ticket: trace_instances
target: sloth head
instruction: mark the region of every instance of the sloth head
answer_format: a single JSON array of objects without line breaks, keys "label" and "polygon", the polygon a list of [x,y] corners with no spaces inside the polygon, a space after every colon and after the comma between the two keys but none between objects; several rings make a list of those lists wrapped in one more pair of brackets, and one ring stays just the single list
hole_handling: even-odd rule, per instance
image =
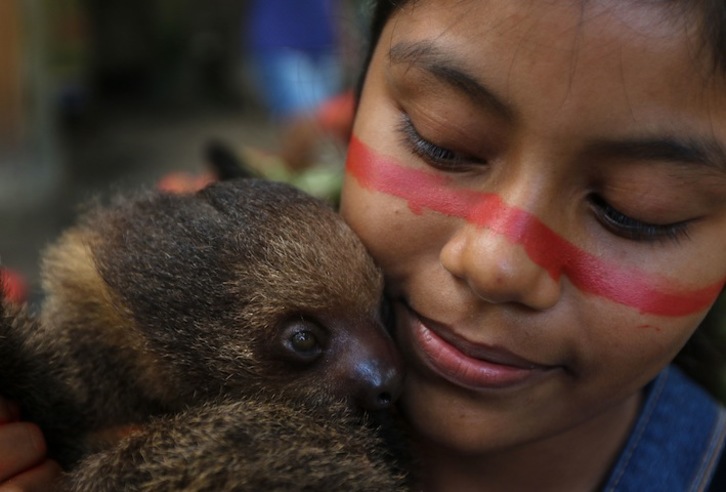
[{"label": "sloth head", "polygon": [[401,364],[390,338],[379,320],[383,277],[357,237],[329,206],[289,186],[260,180],[239,180],[214,184],[195,194],[175,195],[154,192],[117,202],[87,215],[72,237],[81,237],[104,288],[104,301],[127,328],[139,333],[145,346],[172,376],[174,389],[189,397],[205,394],[268,391],[303,398],[325,395],[350,399],[365,409],[385,408],[397,397],[401,383]]}]

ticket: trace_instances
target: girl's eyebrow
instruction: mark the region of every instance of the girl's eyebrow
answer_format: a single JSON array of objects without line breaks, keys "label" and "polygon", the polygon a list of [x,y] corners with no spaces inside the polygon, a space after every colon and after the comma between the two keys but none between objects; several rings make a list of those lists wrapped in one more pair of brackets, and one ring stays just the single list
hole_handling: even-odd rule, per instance
[{"label": "girl's eyebrow", "polygon": [[444,50],[430,41],[418,41],[416,42],[398,42],[390,48],[388,56],[391,64],[405,64],[426,71],[440,81],[464,94],[479,106],[488,108],[507,120],[513,120],[515,115],[514,109],[504,102],[504,98],[500,97],[482,82],[468,72],[461,62],[456,62],[455,53]]},{"label": "girl's eyebrow", "polygon": [[681,138],[668,136],[661,138],[650,138],[614,141],[601,141],[590,146],[589,151],[594,154],[612,157],[621,157],[648,161],[702,165],[705,169],[717,172],[726,176],[726,148],[714,138],[698,137]]}]

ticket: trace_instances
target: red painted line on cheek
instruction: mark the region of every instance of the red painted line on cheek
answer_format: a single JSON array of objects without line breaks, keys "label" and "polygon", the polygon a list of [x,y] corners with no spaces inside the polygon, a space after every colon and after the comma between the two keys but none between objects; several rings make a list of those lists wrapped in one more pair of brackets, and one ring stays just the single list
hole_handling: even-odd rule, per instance
[{"label": "red painted line on cheek", "polygon": [[421,214],[425,209],[453,217],[461,218],[475,225],[486,228],[505,237],[512,243],[521,245],[531,260],[557,279],[564,274],[581,290],[639,310],[643,313],[665,316],[682,316],[698,312],[709,307],[723,289],[724,281],[696,290],[679,289],[674,279],[605,261],[569,242],[548,227],[532,214],[507,204],[497,195],[455,188],[447,177],[409,168],[396,163],[394,159],[374,152],[354,136],[350,143],[346,168],[362,187],[404,199],[414,213]]}]

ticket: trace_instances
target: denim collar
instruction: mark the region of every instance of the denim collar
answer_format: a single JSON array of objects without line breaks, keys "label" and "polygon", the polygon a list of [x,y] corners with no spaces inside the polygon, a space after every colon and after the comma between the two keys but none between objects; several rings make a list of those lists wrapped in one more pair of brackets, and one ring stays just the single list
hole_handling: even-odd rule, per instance
[{"label": "denim collar", "polygon": [[641,492],[645,491],[684,492],[705,491],[716,468],[726,439],[726,410],[702,389],[689,379],[676,366],[668,366],[646,389],[646,397],[635,425],[625,446],[612,470],[603,490],[607,492]]}]

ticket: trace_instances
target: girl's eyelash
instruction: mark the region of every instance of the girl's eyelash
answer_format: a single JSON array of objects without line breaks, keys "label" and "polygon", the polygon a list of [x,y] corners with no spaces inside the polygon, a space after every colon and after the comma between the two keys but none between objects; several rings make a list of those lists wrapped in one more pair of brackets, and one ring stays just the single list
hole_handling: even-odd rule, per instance
[{"label": "girl's eyelash", "polygon": [[425,160],[432,165],[436,167],[451,171],[460,170],[462,165],[471,164],[476,160],[439,146],[422,137],[417,131],[408,115],[403,115],[401,122],[398,126],[397,130],[402,137],[403,143],[415,154]]},{"label": "girl's eyelash", "polygon": [[592,195],[589,200],[593,206],[598,219],[609,229],[616,234],[627,239],[638,241],[651,241],[669,240],[677,242],[682,239],[688,238],[688,229],[689,221],[685,221],[669,224],[653,224],[640,221],[626,215],[616,209],[607,202],[600,195]]}]

